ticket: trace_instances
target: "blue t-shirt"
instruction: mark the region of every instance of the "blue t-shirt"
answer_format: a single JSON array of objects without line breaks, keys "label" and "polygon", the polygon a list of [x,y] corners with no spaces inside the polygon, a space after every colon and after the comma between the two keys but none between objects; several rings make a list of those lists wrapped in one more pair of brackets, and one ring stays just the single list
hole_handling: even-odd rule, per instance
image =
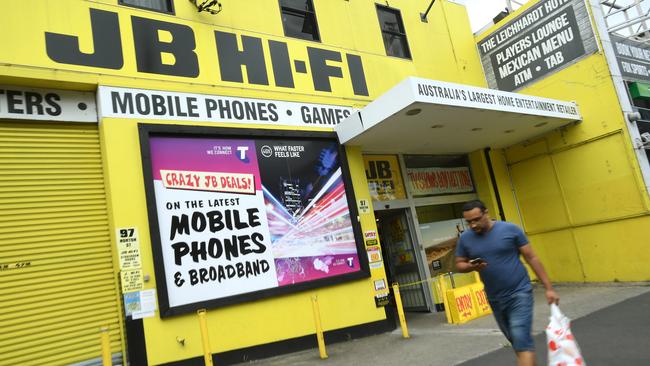
[{"label": "blue t-shirt", "polygon": [[505,297],[517,292],[532,289],[529,276],[519,257],[519,248],[529,243],[522,229],[512,223],[500,221],[494,221],[491,230],[482,234],[478,234],[471,230],[467,230],[462,233],[457,243],[456,256],[469,258],[482,258],[488,263],[487,267],[478,272],[485,286],[486,295],[490,299],[497,299]]}]

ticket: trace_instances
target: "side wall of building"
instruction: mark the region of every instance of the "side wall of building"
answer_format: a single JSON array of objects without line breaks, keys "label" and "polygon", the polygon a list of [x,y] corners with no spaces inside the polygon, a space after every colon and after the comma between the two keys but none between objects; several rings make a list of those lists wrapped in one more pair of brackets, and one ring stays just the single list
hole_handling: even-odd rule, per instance
[{"label": "side wall of building", "polygon": [[[578,102],[583,121],[538,138],[492,153],[493,163],[499,173],[498,186],[505,203],[507,219],[522,223],[533,245],[554,281],[588,282],[609,281],[644,281],[650,279],[650,275],[645,264],[650,259],[650,255],[646,249],[647,235],[642,228],[650,226],[648,198],[628,134],[626,121],[617,98],[607,62],[601,46],[597,52],[518,91],[522,93]],[[479,40],[500,28],[496,26],[479,36]],[[516,12],[501,22],[505,23],[520,12]],[[534,1],[523,7],[521,11],[538,3]]]}]

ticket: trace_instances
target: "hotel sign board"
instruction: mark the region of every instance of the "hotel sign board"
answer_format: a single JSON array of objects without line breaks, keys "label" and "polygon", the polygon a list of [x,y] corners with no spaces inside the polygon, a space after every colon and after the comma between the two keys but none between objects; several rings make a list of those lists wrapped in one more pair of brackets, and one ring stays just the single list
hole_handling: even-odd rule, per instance
[{"label": "hotel sign board", "polygon": [[545,0],[537,3],[478,43],[478,45],[489,86],[500,90],[513,91],[531,83],[572,63],[580,58],[597,50],[594,35],[584,1],[576,0]]}]

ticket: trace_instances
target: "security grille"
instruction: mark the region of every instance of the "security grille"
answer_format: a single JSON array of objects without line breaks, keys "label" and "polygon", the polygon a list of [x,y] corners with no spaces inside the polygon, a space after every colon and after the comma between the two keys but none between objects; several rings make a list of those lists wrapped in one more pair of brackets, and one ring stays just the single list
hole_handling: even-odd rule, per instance
[{"label": "security grille", "polygon": [[97,125],[83,124],[52,124],[12,123],[0,121],[0,347],[0,365],[65,365],[94,362],[100,357],[100,327],[109,325],[112,352],[118,359],[122,351],[119,300],[112,258],[99,138]]}]

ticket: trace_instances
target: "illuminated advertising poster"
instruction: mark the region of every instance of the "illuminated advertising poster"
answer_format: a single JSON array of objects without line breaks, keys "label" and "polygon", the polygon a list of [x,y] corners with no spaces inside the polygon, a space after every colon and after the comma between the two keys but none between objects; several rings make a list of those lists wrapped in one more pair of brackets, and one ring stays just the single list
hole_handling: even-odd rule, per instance
[{"label": "illuminated advertising poster", "polygon": [[151,226],[158,229],[152,236],[157,280],[159,286],[161,315],[166,316],[206,307],[232,303],[339,282],[348,275],[359,279],[367,270],[367,259],[359,253],[346,192],[338,142],[331,139],[312,139],[244,138],[232,136],[177,136],[153,133],[147,137],[143,153],[146,173],[149,164],[151,180],[147,187],[154,195],[148,195],[150,216],[155,216],[155,221]]},{"label": "illuminated advertising poster", "polygon": [[281,286],[358,271],[360,270],[356,244],[347,201],[338,154],[337,142],[309,141],[282,142],[275,140],[257,140],[257,150],[263,187],[278,283]]},{"label": "illuminated advertising poster", "polygon": [[159,225],[169,299],[170,307],[208,300],[216,294],[221,297],[273,287],[277,284],[262,190],[253,141],[236,140],[154,137],[150,139],[153,174]]}]

